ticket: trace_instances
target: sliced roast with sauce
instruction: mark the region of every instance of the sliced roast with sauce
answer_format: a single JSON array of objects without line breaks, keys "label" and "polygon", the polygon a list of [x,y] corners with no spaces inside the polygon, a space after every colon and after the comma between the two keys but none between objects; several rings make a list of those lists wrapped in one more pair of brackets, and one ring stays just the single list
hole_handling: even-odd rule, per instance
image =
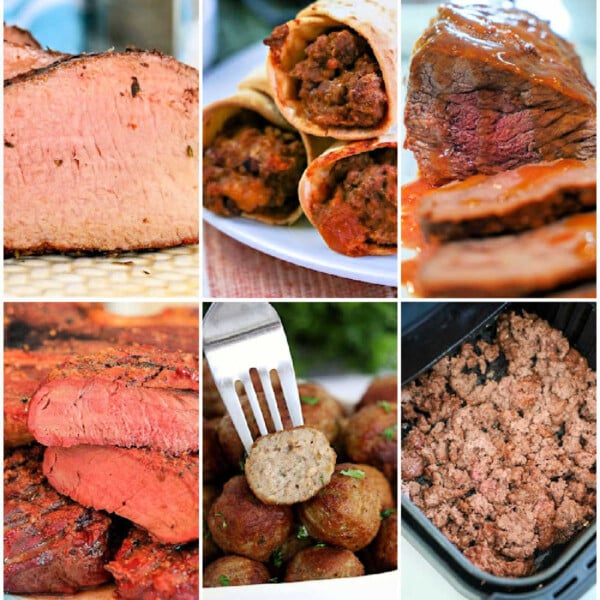
[{"label": "sliced roast with sauce", "polygon": [[417,291],[421,296],[436,297],[483,297],[487,296],[500,297],[519,296],[549,291],[564,285],[569,285],[594,278],[596,273],[596,211],[573,215],[551,224],[530,231],[479,240],[468,240],[449,242],[429,251],[427,256],[423,256],[415,281]]},{"label": "sliced roast with sauce", "polygon": [[580,161],[572,159],[562,159],[554,162],[526,165],[492,176],[476,175],[460,182],[455,182],[434,190],[423,197],[418,210],[421,226],[428,237],[439,240],[446,240],[481,236],[538,227],[563,216],[596,205],[596,160]]}]

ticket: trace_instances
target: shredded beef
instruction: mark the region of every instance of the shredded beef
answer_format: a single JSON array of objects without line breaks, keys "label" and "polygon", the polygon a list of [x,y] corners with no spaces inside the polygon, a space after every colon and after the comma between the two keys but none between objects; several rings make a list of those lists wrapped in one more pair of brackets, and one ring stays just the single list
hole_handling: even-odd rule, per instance
[{"label": "shredded beef", "polygon": [[203,169],[204,206],[212,211],[225,216],[235,216],[242,213],[283,214],[291,213],[298,205],[297,186],[306,164],[306,153],[298,133],[283,130],[271,124],[258,115],[249,111],[242,111],[226,122],[222,130],[204,152]]},{"label": "shredded beef", "polygon": [[595,411],[596,386],[595,375],[585,360],[560,332],[536,316],[523,312],[502,315],[498,322],[495,343],[464,343],[457,355],[444,357],[427,373],[405,387],[402,394],[403,436],[402,458],[403,490],[434,524],[477,566],[495,575],[513,577],[534,573],[537,554],[569,539],[595,517],[595,488],[596,440]]},{"label": "shredded beef", "polygon": [[366,40],[354,32],[344,29],[331,31],[321,35],[305,48],[306,58],[295,65],[289,74],[293,77],[299,79],[298,97],[302,102],[307,115],[316,124],[326,127],[369,127],[378,125],[386,114],[387,102],[385,88],[380,69]]}]

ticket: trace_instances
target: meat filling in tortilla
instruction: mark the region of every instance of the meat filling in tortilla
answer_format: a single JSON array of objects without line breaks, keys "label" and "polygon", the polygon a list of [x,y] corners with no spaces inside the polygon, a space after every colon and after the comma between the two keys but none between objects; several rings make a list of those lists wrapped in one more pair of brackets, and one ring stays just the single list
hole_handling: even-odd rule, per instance
[{"label": "meat filling in tortilla", "polygon": [[368,44],[363,37],[347,29],[329,31],[317,37],[305,50],[306,58],[296,64],[290,72],[291,77],[298,79],[298,98],[301,102],[308,118],[315,123],[324,127],[370,127],[378,125],[386,115],[387,101],[385,87],[380,69]]},{"label": "meat filling in tortilla", "polygon": [[284,214],[293,211],[298,204],[297,188],[300,177],[306,165],[306,152],[298,134],[280,129],[253,112],[242,111],[229,120],[204,153],[203,160],[203,174],[204,206],[213,212],[226,216],[235,216],[243,213]]},{"label": "meat filling in tortilla", "polygon": [[361,241],[382,246],[397,246],[397,151],[393,148],[384,148],[348,157],[338,161],[331,170],[330,185],[334,191],[330,201],[315,209],[315,217],[317,222],[321,221],[319,212],[324,216],[330,214],[332,204],[343,204],[354,216],[353,220],[359,224],[365,239]]}]

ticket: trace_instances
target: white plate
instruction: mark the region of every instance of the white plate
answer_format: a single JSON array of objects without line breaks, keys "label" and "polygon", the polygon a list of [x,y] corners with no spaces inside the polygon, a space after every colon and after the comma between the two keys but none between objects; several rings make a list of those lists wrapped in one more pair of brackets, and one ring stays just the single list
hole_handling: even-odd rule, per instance
[{"label": "white plate", "polygon": [[[370,257],[351,258],[334,252],[328,248],[316,230],[304,219],[293,226],[271,226],[240,218],[223,218],[203,209],[203,219],[222,232],[240,242],[264,253],[297,265],[329,274],[370,283],[392,286],[397,286],[398,261],[396,256]],[[203,75],[202,100],[204,106],[234,93],[238,82],[251,71],[265,61],[267,49],[261,41],[231,57]]]}]

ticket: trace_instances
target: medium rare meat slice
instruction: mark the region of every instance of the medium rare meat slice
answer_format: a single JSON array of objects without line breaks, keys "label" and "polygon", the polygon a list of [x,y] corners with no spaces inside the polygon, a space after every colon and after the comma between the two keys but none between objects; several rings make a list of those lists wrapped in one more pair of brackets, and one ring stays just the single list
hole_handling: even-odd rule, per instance
[{"label": "medium rare meat slice", "polygon": [[15,44],[23,46],[24,45],[28,45],[35,48],[42,49],[41,45],[29,31],[13,25],[11,26],[4,24],[4,41],[8,41]]},{"label": "medium rare meat slice", "polygon": [[29,45],[22,45],[4,40],[3,48],[4,50],[4,79],[8,79],[31,70],[45,67],[62,58],[68,55],[49,50],[45,50]]},{"label": "medium rare meat slice", "polygon": [[475,175],[463,181],[451,183],[424,196],[418,210],[422,228],[429,238],[444,240],[479,236],[539,227],[560,217],[596,205],[596,160],[580,161],[572,159],[561,159],[553,162],[527,165],[491,176]]},{"label": "medium rare meat slice", "polygon": [[129,447],[149,447],[175,454],[199,449],[199,376],[197,355],[162,351],[148,346],[127,350],[111,349],[88,356],[78,357],[54,370],[37,390],[31,401],[28,422],[29,428],[37,440],[46,445],[69,447],[82,444],[115,445]]},{"label": "medium rare meat slice", "polygon": [[165,598],[175,598],[179,600],[197,600],[199,596],[199,556],[197,544],[182,546],[165,545],[156,543],[141,529],[133,529],[122,545],[113,560],[106,565],[106,569],[114,576],[116,584],[116,597],[122,600],[161,600]]},{"label": "medium rare meat slice", "polygon": [[460,7],[445,3],[438,10],[438,15],[416,43],[411,62],[405,110],[406,138],[405,147],[414,152],[422,177],[437,185],[479,173],[490,174],[514,168],[522,164],[564,157],[582,159],[596,157],[596,107],[595,90],[586,77],[580,60],[571,44],[551,31],[547,23],[526,12],[516,9],[500,9],[479,5]]},{"label": "medium rare meat slice", "polygon": [[111,522],[107,516],[92,509],[82,507],[56,492],[47,482],[42,473],[41,464],[43,449],[40,445],[13,451],[4,458],[4,591],[16,593],[72,593],[84,587],[99,585],[109,578],[104,568],[107,552],[108,531]]},{"label": "medium rare meat slice", "polygon": [[[129,51],[122,53],[74,56],[5,81],[4,98],[4,240],[6,253],[40,253],[48,251],[112,251],[173,246],[198,241],[198,213],[198,71],[156,52]],[[34,120],[22,117],[29,114],[36,115]]]},{"label": "medium rare meat slice", "polygon": [[573,215],[540,228],[514,235],[508,235],[480,240],[466,240],[443,244],[426,256],[417,272],[415,284],[419,295],[430,297],[479,296],[510,297],[551,290],[559,286],[571,284],[596,277],[596,212]]},{"label": "medium rare meat slice", "polygon": [[44,473],[53,487],[83,505],[115,513],[146,529],[155,539],[162,543],[177,544],[199,539],[199,463],[197,454],[172,457],[156,451],[146,449],[83,445],[70,448],[51,447],[46,449],[43,467]]}]

